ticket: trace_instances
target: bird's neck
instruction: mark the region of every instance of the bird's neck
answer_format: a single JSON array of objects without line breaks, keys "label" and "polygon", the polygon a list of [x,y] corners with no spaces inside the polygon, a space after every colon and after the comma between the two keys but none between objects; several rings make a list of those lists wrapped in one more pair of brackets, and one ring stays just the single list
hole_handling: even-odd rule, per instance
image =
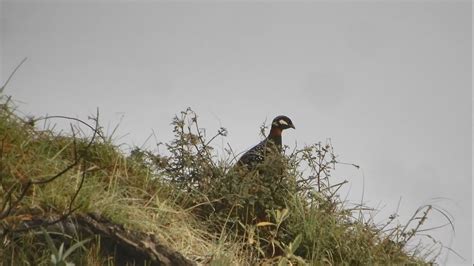
[{"label": "bird's neck", "polygon": [[273,127],[272,127],[268,136],[267,139],[271,140],[271,141],[279,147],[283,146],[282,145],[282,129],[277,128]]}]

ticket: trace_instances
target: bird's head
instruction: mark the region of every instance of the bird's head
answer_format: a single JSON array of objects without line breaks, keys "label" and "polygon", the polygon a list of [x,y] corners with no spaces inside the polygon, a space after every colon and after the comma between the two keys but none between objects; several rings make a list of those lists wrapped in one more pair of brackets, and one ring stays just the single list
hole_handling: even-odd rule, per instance
[{"label": "bird's head", "polygon": [[295,129],[295,127],[292,122],[291,119],[286,116],[282,115],[275,117],[274,120],[272,122],[271,130],[271,134],[276,135],[281,135],[281,132],[286,129],[291,128]]}]

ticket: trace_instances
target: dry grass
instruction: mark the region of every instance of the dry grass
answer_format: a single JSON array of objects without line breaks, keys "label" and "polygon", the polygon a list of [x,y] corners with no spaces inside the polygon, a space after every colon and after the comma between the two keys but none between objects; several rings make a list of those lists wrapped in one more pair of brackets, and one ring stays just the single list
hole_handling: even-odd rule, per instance
[{"label": "dry grass", "polygon": [[[217,158],[212,148],[212,141],[205,140],[199,131],[195,114],[188,109],[173,121],[176,139],[167,145],[169,152],[168,156],[138,149],[130,155],[125,154],[99,131],[92,145],[81,154],[82,162],[49,183],[32,185],[22,199],[22,187],[30,181],[43,179],[55,175],[73,162],[78,152],[85,148],[92,135],[88,128],[74,122],[70,135],[47,129],[39,130],[34,121],[16,115],[9,100],[2,95],[0,114],[1,166],[0,171],[0,207],[9,200],[6,196],[12,187],[12,200],[21,199],[11,212],[0,220],[0,234],[2,238],[0,256],[4,265],[44,265],[50,262],[50,249],[36,237],[40,228],[19,235],[7,232],[34,215],[48,216],[66,214],[71,206],[79,213],[96,212],[127,228],[157,235],[163,242],[194,261],[216,265],[245,265],[266,263],[331,265],[336,264],[358,265],[375,264],[429,264],[437,257],[423,246],[408,247],[413,237],[420,231],[431,207],[422,208],[406,226],[397,224],[390,218],[386,224],[377,224],[359,218],[360,209],[348,209],[337,196],[337,189],[344,184],[330,184],[332,166],[338,163],[330,145],[320,143],[295,151],[278,163],[285,166],[285,170],[275,173],[275,160],[263,166],[263,172],[287,180],[274,189],[280,193],[271,196],[272,203],[258,201],[270,197],[266,194],[251,201],[256,196],[241,187],[232,187],[234,194],[227,192],[227,186],[241,174],[230,170],[233,156],[230,150],[227,158]],[[100,252],[100,239],[94,239],[70,258],[78,264],[95,265],[112,265],[114,260]],[[259,181],[264,194],[270,186],[262,177]],[[224,136],[226,131],[221,128],[216,136]],[[77,198],[70,204],[79,187]],[[77,241],[78,236],[69,236]],[[256,182],[254,178],[247,182]],[[255,183],[247,184],[254,187]]]}]

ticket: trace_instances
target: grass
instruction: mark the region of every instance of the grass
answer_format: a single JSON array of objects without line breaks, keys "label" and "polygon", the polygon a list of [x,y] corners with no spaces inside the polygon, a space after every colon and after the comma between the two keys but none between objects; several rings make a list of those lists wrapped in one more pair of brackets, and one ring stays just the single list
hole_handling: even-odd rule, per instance
[{"label": "grass", "polygon": [[[18,116],[10,99],[2,94],[0,109],[0,208],[0,234],[2,238],[0,251],[1,265],[45,265],[50,263],[52,250],[41,238],[41,228],[14,233],[18,225],[36,216],[47,217],[73,213],[98,213],[128,229],[154,234],[165,244],[198,263],[214,265],[250,265],[259,264],[304,265],[431,264],[436,258],[436,250],[427,246],[411,244],[433,206],[423,206],[406,225],[396,224],[393,216],[384,223],[377,223],[361,216],[363,207],[350,209],[337,195],[337,190],[346,183],[332,184],[332,171],[338,162],[330,143],[319,143],[296,150],[285,156],[276,156],[265,161],[258,170],[249,172],[233,167],[234,158],[233,151],[227,150],[227,156],[217,157],[211,141],[226,135],[225,129],[219,129],[214,137],[206,140],[200,131],[196,114],[189,109],[176,116],[172,122],[175,139],[166,144],[167,154],[162,154],[136,148],[129,154],[123,153],[108,136],[103,136],[97,117],[89,121],[96,134],[81,123],[73,120],[70,133],[38,128],[37,124],[41,119],[28,119]],[[58,248],[61,243],[76,243],[88,238],[92,239],[73,251],[67,260],[80,265],[114,265],[113,255],[101,252],[101,240],[93,236],[54,236]],[[69,170],[48,183],[36,182],[56,175],[65,169]]]}]

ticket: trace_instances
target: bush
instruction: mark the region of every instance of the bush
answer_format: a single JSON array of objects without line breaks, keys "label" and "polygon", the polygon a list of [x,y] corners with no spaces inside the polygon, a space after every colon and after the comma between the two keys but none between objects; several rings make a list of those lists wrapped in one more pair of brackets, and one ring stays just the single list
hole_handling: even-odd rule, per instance
[{"label": "bush", "polygon": [[[198,125],[198,116],[189,108],[173,119],[175,139],[165,146],[170,155],[166,156],[147,152],[143,160],[151,163],[153,169],[174,186],[187,192],[181,202],[188,208],[192,208],[195,215],[211,222],[213,233],[218,234],[225,232],[239,237],[245,245],[244,249],[258,262],[283,262],[300,263],[304,261],[311,263],[325,262],[331,264],[347,263],[351,264],[398,263],[419,263],[423,260],[411,255],[409,251],[404,250],[405,245],[392,236],[398,235],[396,227],[385,235],[376,224],[365,222],[353,216],[353,212],[359,213],[362,208],[347,210],[336,193],[346,182],[331,184],[331,174],[338,162],[331,143],[318,143],[295,150],[288,155],[266,156],[265,161],[252,170],[233,165],[236,159],[231,149],[226,150],[228,156],[224,158],[216,156],[211,142],[218,136],[225,137],[227,131],[222,128],[207,141]],[[265,127],[261,127],[264,136]]]},{"label": "bush", "polygon": [[[269,156],[255,169],[249,170],[233,166],[236,158],[231,148],[224,149],[224,155],[219,155],[213,145],[214,139],[226,137],[227,131],[222,127],[208,139],[198,124],[198,117],[190,108],[182,112],[172,120],[174,139],[165,145],[166,151],[161,153],[135,148],[127,155],[102,134],[97,117],[91,120],[97,123],[93,137],[73,126],[72,134],[57,133],[50,129],[39,130],[34,126],[37,119],[22,119],[13,113],[9,100],[3,99],[0,111],[1,162],[0,199],[0,233],[3,239],[0,254],[4,264],[43,264],[47,262],[49,249],[35,236],[42,231],[32,229],[33,234],[11,234],[18,224],[38,214],[52,217],[72,213],[99,213],[128,229],[158,235],[167,244],[193,260],[214,265],[278,263],[283,264],[348,264],[353,265],[430,263],[436,256],[429,257],[431,250],[421,253],[423,246],[408,249],[408,244],[421,228],[433,206],[421,207],[407,225],[396,225],[392,216],[384,226],[359,218],[363,208],[348,209],[336,193],[346,182],[332,184],[332,174],[338,161],[330,142],[298,148],[287,154]],[[77,263],[97,265],[111,261],[100,252],[100,240],[95,239],[69,257]],[[36,181],[65,170],[63,174],[45,184]],[[70,236],[76,243],[90,236]],[[57,246],[65,241],[58,239]]]}]

